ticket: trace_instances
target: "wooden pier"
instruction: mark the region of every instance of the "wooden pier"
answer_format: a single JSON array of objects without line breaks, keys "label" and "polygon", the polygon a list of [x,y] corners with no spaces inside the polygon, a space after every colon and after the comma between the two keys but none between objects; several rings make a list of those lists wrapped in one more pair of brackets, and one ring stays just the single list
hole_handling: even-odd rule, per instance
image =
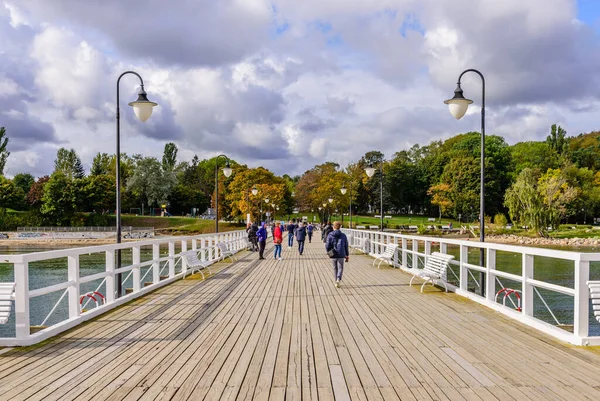
[{"label": "wooden pier", "polygon": [[173,283],[37,346],[0,350],[0,400],[17,400],[371,400],[600,400],[600,353],[597,348],[574,347],[514,321],[483,306],[429,285],[422,295],[418,286],[408,287],[411,276],[397,269],[371,267],[371,257],[353,255],[346,267],[341,288],[334,288],[333,270],[320,241],[312,241],[303,256],[284,245],[283,261],[273,260],[269,250],[265,261],[257,261],[257,253],[241,253],[239,262],[215,264],[217,273],[203,281],[193,277]]}]

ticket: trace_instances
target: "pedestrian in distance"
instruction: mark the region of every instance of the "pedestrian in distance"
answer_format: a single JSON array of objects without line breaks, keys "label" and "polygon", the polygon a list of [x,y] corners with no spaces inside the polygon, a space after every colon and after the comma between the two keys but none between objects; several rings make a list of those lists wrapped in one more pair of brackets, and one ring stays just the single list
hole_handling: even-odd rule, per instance
[{"label": "pedestrian in distance", "polygon": [[276,222],[275,225],[273,232],[274,254],[274,259],[278,260],[282,260],[281,254],[283,237],[282,235],[282,231],[280,222]]},{"label": "pedestrian in distance", "polygon": [[331,223],[332,222],[327,222],[327,224],[323,230],[323,240],[326,244],[328,237],[328,235],[333,231],[333,227]]},{"label": "pedestrian in distance", "polygon": [[288,225],[287,225],[286,229],[288,233],[288,247],[290,247],[290,249],[293,245],[294,233],[296,227],[293,221],[291,220],[290,220]]},{"label": "pedestrian in distance", "polygon": [[313,227],[312,223],[309,223],[306,229],[309,243],[311,243],[313,233],[314,229],[314,225]]},{"label": "pedestrian in distance", "polygon": [[261,228],[258,230],[257,235],[258,242],[259,248],[259,260],[265,259],[264,256],[264,252],[266,244],[267,235],[267,231],[265,226],[265,222],[261,223]]},{"label": "pedestrian in distance", "polygon": [[298,225],[295,230],[295,236],[298,243],[298,247],[299,255],[301,256],[303,255],[304,247],[306,236],[307,233],[306,228],[302,222],[299,222]]},{"label": "pedestrian in distance", "polygon": [[349,261],[349,247],[346,235],[340,231],[341,223],[337,220],[333,225],[333,231],[328,235],[326,243],[326,250],[333,264],[336,288],[339,288],[343,273],[344,263]]},{"label": "pedestrian in distance", "polygon": [[251,245],[251,249],[253,252],[258,251],[258,241],[257,237],[258,227],[256,223],[252,223],[248,229],[247,231],[248,235],[248,240],[250,241]]}]

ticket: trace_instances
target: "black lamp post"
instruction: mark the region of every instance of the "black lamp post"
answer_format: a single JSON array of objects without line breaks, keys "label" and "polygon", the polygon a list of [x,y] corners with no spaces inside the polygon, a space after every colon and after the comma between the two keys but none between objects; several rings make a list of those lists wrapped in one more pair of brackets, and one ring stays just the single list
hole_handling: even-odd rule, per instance
[{"label": "black lamp post", "polygon": [[[380,169],[380,217],[381,231],[383,232],[384,228],[384,224],[383,203],[383,170],[382,172],[383,166],[383,159],[380,164],[379,171]],[[373,177],[375,173],[376,169],[371,165],[371,166],[365,168],[365,171],[368,177]]]},{"label": "black lamp post", "polygon": [[[485,198],[485,172],[484,168],[485,150],[485,80],[482,73],[475,69],[467,69],[460,74],[457,83],[457,88],[455,89],[453,98],[445,101],[444,103],[449,105],[449,109],[452,115],[457,119],[463,118],[469,106],[473,101],[464,97],[461,85],[461,79],[464,74],[468,72],[473,72],[479,75],[482,81],[482,97],[481,120],[481,152],[480,156],[481,160],[480,173],[480,213],[479,217],[480,221],[480,241],[485,242]],[[485,296],[485,287],[483,284],[484,275],[480,271],[481,295]],[[484,256],[484,249],[480,247],[480,266],[483,266]]]},{"label": "black lamp post", "polygon": [[232,169],[230,166],[230,162],[228,156],[222,155],[217,156],[215,160],[215,205],[216,209],[215,224],[215,232],[218,233],[219,231],[218,223],[219,219],[218,208],[219,210],[218,193],[218,160],[222,157],[226,159],[226,164],[223,169],[223,173],[226,177],[230,177],[232,173]]},{"label": "black lamp post", "polygon": [[[350,221],[349,228],[352,229],[352,181],[350,181],[350,185],[349,202],[349,219]],[[344,183],[343,185],[340,191],[341,191],[342,195],[344,195],[348,192],[346,188]],[[342,213],[342,223],[343,221],[343,211]]]},{"label": "black lamp post", "polygon": [[[137,100],[128,104],[132,106],[135,114],[140,121],[145,122],[152,115],[153,107],[157,106],[157,103],[149,101],[146,94],[142,77],[137,73],[133,71],[126,71],[119,76],[117,80],[116,103],[116,242],[121,244],[121,197],[120,184],[121,178],[120,163],[120,81],[122,77],[128,74],[134,74],[140,79],[140,89]],[[122,295],[122,273],[117,273],[117,298]],[[121,249],[117,250],[117,268],[121,268]]]}]

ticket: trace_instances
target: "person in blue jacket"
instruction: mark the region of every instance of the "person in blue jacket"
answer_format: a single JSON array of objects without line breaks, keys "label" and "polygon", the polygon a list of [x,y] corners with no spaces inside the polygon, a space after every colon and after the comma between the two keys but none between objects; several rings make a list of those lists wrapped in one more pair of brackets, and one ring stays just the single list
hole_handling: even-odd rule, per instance
[{"label": "person in blue jacket", "polygon": [[296,228],[296,225],[295,225],[293,220],[290,220],[288,225],[287,225],[286,229],[288,233],[288,247],[292,247],[293,246],[294,232]]},{"label": "person in blue jacket", "polygon": [[302,222],[299,222],[298,225],[295,230],[295,236],[298,243],[298,248],[300,257],[303,254],[306,235],[307,231],[306,232],[306,227],[304,227]]},{"label": "person in blue jacket", "polygon": [[257,235],[259,246],[259,260],[265,259],[263,255],[264,255],[264,252],[266,244],[267,234],[267,232],[264,221],[261,225],[260,229],[258,230]]},{"label": "person in blue jacket", "polygon": [[312,223],[309,223],[307,227],[307,232],[309,243],[311,243],[313,233],[314,229],[314,225],[313,227]]},{"label": "person in blue jacket", "polygon": [[336,282],[336,287],[339,288],[343,273],[344,263],[349,261],[349,247],[346,235],[340,231],[341,224],[339,221],[335,221],[333,225],[333,231],[327,236],[326,245],[326,252],[333,251],[329,258],[332,260]]}]

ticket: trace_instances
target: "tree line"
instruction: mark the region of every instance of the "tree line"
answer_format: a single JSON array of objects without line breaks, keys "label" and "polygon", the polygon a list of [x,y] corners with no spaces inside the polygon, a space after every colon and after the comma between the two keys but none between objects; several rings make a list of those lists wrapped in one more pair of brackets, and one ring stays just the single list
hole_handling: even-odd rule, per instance
[{"label": "tree line", "polygon": [[[219,172],[219,218],[243,220],[248,212],[257,220],[267,212],[286,217],[296,210],[317,213],[319,208],[347,212],[351,201],[354,213],[380,213],[380,179],[383,184],[384,213],[451,217],[463,222],[476,222],[479,211],[480,169],[480,133],[470,132],[397,152],[387,159],[381,151],[368,151],[360,159],[344,167],[332,162],[317,165],[299,176],[277,175],[262,167],[253,168],[230,160],[234,173],[228,178]],[[511,146],[500,136],[486,135],[485,177],[486,216],[501,223],[509,220],[530,227],[542,235],[562,222],[591,222],[600,210],[600,131],[569,137],[563,128],[553,124],[545,141],[521,142]],[[75,149],[59,148],[51,175],[36,178],[26,172],[15,174],[11,180],[4,176],[4,167],[10,154],[6,149],[9,139],[4,128],[0,128],[0,229],[11,229],[18,225],[108,225],[115,208],[115,156],[99,152],[94,158],[89,172],[85,171]],[[189,161],[178,161],[178,147],[173,143],[166,143],[162,158],[121,154],[122,212],[160,207],[165,204],[172,215],[187,215],[194,209],[202,213],[215,204],[215,158],[200,160],[196,155]],[[364,170],[368,165],[377,168],[373,177],[368,177]],[[9,208],[23,213],[6,213]],[[341,187],[346,187],[346,194],[341,193]]]}]

